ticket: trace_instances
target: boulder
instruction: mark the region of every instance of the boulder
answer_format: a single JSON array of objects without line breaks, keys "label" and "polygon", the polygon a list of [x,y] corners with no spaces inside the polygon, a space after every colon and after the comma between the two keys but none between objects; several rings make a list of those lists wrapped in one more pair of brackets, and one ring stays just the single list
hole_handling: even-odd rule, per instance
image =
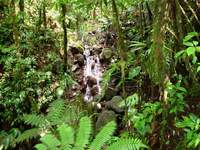
[{"label": "boulder", "polygon": [[87,84],[90,88],[91,87],[97,84],[97,82],[96,78],[91,76],[87,76]]},{"label": "boulder", "polygon": [[95,125],[96,134],[97,133],[101,130],[102,126],[103,127],[108,123],[111,121],[116,121],[116,117],[117,117],[114,111],[105,110],[103,111],[99,114],[99,115]]},{"label": "boulder", "polygon": [[98,94],[99,90],[98,85],[97,87],[96,85],[92,87],[91,90],[91,96],[96,96]]},{"label": "boulder", "polygon": [[84,56],[81,54],[76,54],[75,57],[75,62],[77,63],[81,66],[85,65],[84,64]]},{"label": "boulder", "polygon": [[80,43],[76,42],[78,43],[73,43],[73,44],[69,46],[69,51],[74,55],[75,54],[79,54],[79,53],[83,54],[84,49],[82,43]]},{"label": "boulder", "polygon": [[111,100],[113,103],[118,104],[123,101],[123,98],[120,96],[114,96]]},{"label": "boulder", "polygon": [[113,54],[113,53],[112,49],[108,48],[104,48],[103,50],[102,48],[102,51],[100,55],[100,59],[103,60],[107,60],[111,59],[111,58]]},{"label": "boulder", "polygon": [[76,71],[79,67],[80,66],[76,64],[72,66],[72,70],[73,72]]}]

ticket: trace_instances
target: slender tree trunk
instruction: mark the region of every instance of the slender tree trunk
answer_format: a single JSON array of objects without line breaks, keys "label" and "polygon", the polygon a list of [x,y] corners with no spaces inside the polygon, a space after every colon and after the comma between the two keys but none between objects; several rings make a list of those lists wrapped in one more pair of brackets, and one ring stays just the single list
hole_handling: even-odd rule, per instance
[{"label": "slender tree trunk", "polygon": [[39,16],[38,23],[38,29],[40,29],[42,24],[42,9],[40,7],[38,10],[38,16],[39,14],[38,18]]},{"label": "slender tree trunk", "polygon": [[20,21],[19,22],[23,24],[24,22],[24,0],[19,0],[19,4],[20,16]]},{"label": "slender tree trunk", "polygon": [[43,24],[46,30],[47,27],[47,23],[46,14],[46,2],[44,0],[42,8],[43,21]]},{"label": "slender tree trunk", "polygon": [[82,36],[81,38],[80,24],[80,20],[81,22],[80,18],[81,20],[80,14],[77,14],[76,17],[76,26],[77,36],[77,40],[81,40]]},{"label": "slender tree trunk", "polygon": [[13,38],[14,42],[17,47],[19,45],[18,34],[17,29],[16,14],[15,4],[15,0],[11,0],[10,5],[10,10],[12,11],[10,11],[12,18],[12,26],[13,32],[12,30]]},{"label": "slender tree trunk", "polygon": [[120,55],[121,63],[120,62],[121,66],[121,73],[122,89],[122,96],[125,100],[126,109],[125,110],[125,119],[128,123],[128,111],[127,102],[125,98],[126,97],[125,84],[125,68],[126,60],[127,56],[125,51],[126,47],[125,49],[124,39],[120,23],[119,18],[118,10],[117,8],[116,1],[114,0],[112,0],[112,6],[113,16],[114,26],[116,27],[117,37],[117,47]]},{"label": "slender tree trunk", "polygon": [[64,68],[67,73],[68,68],[68,64],[67,51],[68,42],[67,35],[67,28],[65,20],[66,16],[66,5],[63,4],[61,5],[62,19],[63,35],[64,33],[63,37],[63,41],[64,53]]}]

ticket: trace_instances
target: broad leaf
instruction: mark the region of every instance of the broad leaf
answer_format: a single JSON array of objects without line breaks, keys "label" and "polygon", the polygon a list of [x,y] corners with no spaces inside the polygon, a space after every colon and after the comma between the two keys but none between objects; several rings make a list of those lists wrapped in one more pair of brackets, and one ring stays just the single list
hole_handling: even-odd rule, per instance
[{"label": "broad leaf", "polygon": [[190,47],[186,49],[186,52],[188,56],[195,55],[195,49],[196,51],[195,47]]},{"label": "broad leaf", "polygon": [[138,75],[139,75],[140,71],[141,71],[141,67],[139,65],[138,67],[132,68],[129,72],[129,74],[128,79],[132,79]]},{"label": "broad leaf", "polygon": [[188,41],[194,37],[199,35],[198,34],[197,32],[190,32],[190,34],[189,32],[187,36],[184,36],[186,37],[182,40],[185,42]]}]

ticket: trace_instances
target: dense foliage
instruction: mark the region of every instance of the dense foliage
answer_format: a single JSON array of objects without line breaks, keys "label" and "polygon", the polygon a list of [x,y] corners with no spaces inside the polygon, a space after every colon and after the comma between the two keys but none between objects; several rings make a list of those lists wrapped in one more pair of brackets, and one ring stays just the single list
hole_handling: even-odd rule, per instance
[{"label": "dense foliage", "polygon": [[[98,150],[102,149],[115,150],[137,150],[141,149],[170,150],[200,149],[200,41],[200,0],[69,0],[0,0],[0,135],[0,149],[14,149],[27,150],[31,149],[46,150],[83,149]],[[93,63],[99,63],[101,73],[103,74],[99,85],[95,78],[85,77],[85,70],[87,61],[87,57],[94,56],[100,58]],[[85,94],[88,90],[87,85],[91,88],[92,101],[85,101]],[[88,48],[92,53],[86,55]],[[92,64],[92,70],[96,66]]]}]

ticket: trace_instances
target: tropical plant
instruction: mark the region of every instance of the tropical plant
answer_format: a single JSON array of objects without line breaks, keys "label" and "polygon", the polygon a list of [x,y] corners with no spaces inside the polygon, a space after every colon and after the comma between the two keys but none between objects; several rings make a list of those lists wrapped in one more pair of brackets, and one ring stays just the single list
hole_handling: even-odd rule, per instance
[{"label": "tropical plant", "polygon": [[90,136],[92,132],[91,133],[92,130],[91,121],[89,117],[81,117],[79,127],[76,134],[73,128],[68,125],[64,124],[60,126],[57,128],[58,136],[56,136],[57,134],[50,133],[46,133],[40,140],[42,143],[35,146],[38,150],[43,150],[48,149],[53,150],[58,149],[62,150],[67,149],[71,150],[72,149],[78,149],[82,150],[86,148],[90,149],[91,150],[99,150],[104,146],[108,147],[105,149],[112,150],[110,149],[116,150],[120,150],[124,149],[129,150],[137,150],[141,148],[146,148],[146,147],[142,142],[141,140],[132,138],[128,139],[121,139],[118,141],[114,143],[109,146],[106,146],[106,143],[111,139],[114,132],[116,128],[116,124],[112,121],[105,125],[102,129],[90,143]]},{"label": "tropical plant", "polygon": [[191,32],[186,36],[185,36],[183,40],[183,45],[187,48],[185,49],[180,51],[175,54],[175,59],[177,60],[181,60],[186,63],[186,68],[190,74],[190,76],[195,82],[197,77],[196,78],[198,71],[199,73],[200,68],[198,60],[198,53],[200,53],[200,48],[198,40],[195,40],[195,38],[198,38],[199,34],[196,32]]},{"label": "tropical plant", "polygon": [[[46,134],[44,133],[50,130],[56,125],[64,124],[63,123],[63,122],[67,123],[71,122],[75,119],[78,114],[78,113],[74,111],[76,110],[75,107],[70,106],[65,104],[66,103],[62,100],[54,100],[50,105],[48,109],[48,113],[45,115],[31,114],[27,114],[22,117],[22,120],[24,120],[24,123],[28,125],[30,125],[34,128],[29,129],[25,131],[17,137],[14,141],[14,143],[20,143],[26,140],[29,140],[33,138],[37,137],[42,134]],[[68,115],[63,115],[63,114],[67,114]]]},{"label": "tropical plant", "polygon": [[176,124],[175,124],[177,128],[180,128],[184,130],[184,138],[182,142],[180,144],[182,145],[179,145],[183,148],[188,147],[186,148],[195,149],[200,148],[200,118],[193,114],[189,114],[188,116],[184,116],[183,119],[184,120],[180,120],[176,121]]},{"label": "tropical plant", "polygon": [[176,115],[180,113],[180,112],[184,112],[185,103],[184,98],[187,92],[187,90],[183,87],[181,85],[181,80],[180,80],[175,84],[173,84],[170,82],[167,83],[168,98],[167,102],[168,101],[170,111],[169,109],[169,113],[172,114],[176,114]]}]

